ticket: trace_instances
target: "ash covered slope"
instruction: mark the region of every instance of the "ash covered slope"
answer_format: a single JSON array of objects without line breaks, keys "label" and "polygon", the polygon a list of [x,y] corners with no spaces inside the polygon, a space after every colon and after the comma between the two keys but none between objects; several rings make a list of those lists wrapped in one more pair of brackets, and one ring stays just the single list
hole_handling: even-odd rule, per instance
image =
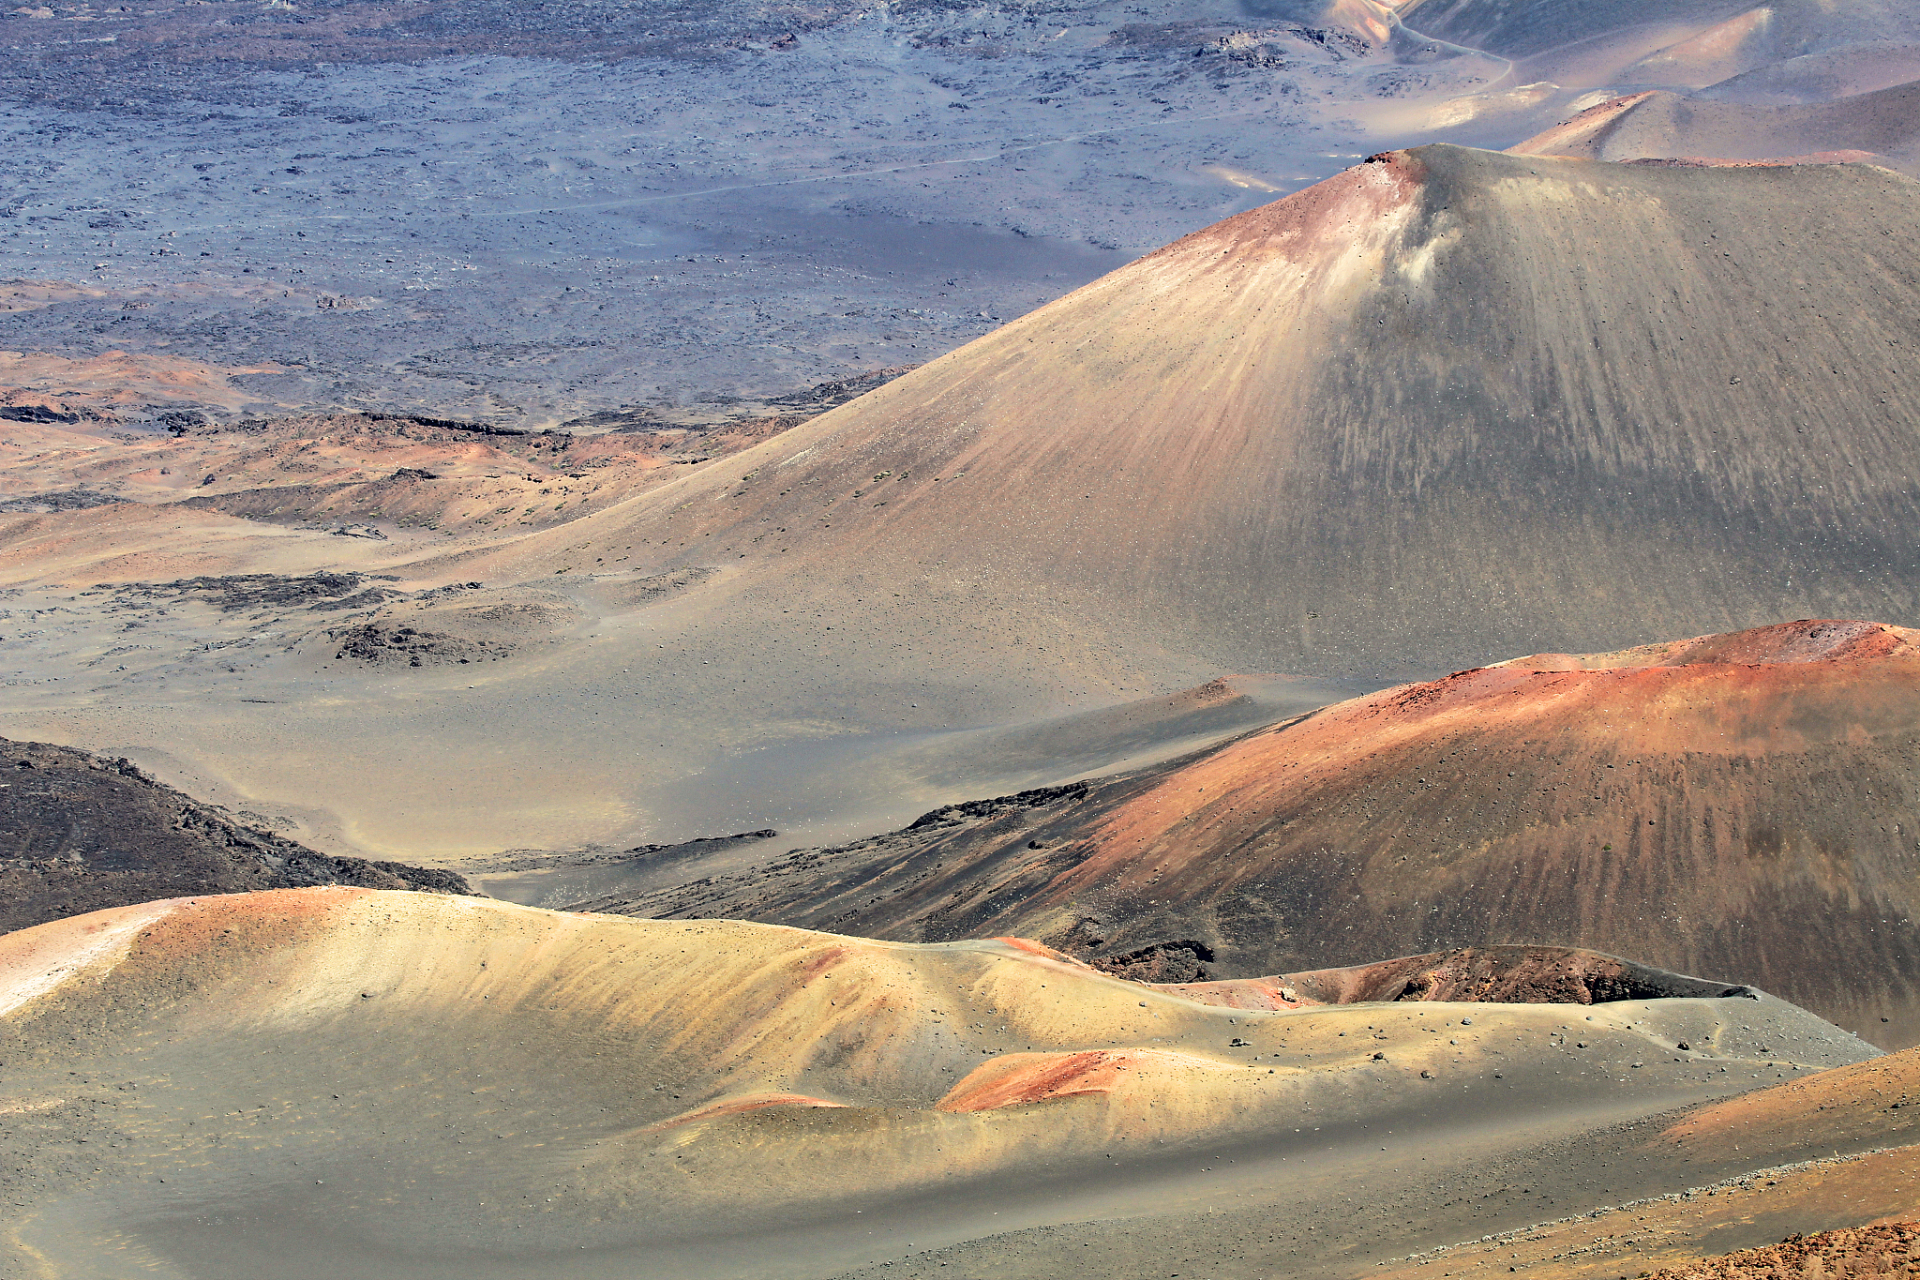
[{"label": "ash covered slope", "polygon": [[982,652],[980,618],[1031,604],[1058,617],[1062,648],[1152,663],[1139,638],[1221,670],[1424,673],[1538,648],[1583,649],[1812,615],[1912,617],[1920,607],[1920,549],[1906,531],[1920,518],[1920,367],[1920,184],[1864,165],[1684,170],[1580,163],[1435,146],[1385,155],[1297,195],[1199,232],[779,439],[509,553],[518,566],[548,571],[574,562],[591,539],[658,562],[733,564],[730,592],[764,614],[731,613],[728,627],[758,629],[810,610],[836,623],[835,642],[872,682],[944,671],[978,691],[1007,683],[1010,651]]},{"label": "ash covered slope", "polygon": [[1920,655],[1913,632],[1869,623],[1800,623],[1603,655],[1544,655],[1354,699],[1169,765],[1077,787],[930,814],[909,830],[839,849],[800,851],[752,876],[721,878],[624,904],[633,913],[739,916],[889,937],[941,939],[1010,931],[1145,974],[1242,978],[1466,946],[1531,943],[1577,946],[1777,992],[1886,1046],[1920,1041],[1920,744]]},{"label": "ash covered slope", "polygon": [[124,760],[110,761],[65,747],[0,740],[0,932],[116,906],[182,896],[334,884],[463,894],[471,891],[459,875],[400,864],[328,856],[245,823],[149,778]]},{"label": "ash covered slope", "polygon": [[[1217,1008],[1105,976],[1013,939],[916,948],[736,922],[671,922],[571,916],[472,898],[311,888],[137,905],[0,937],[0,1045],[9,1111],[0,1141],[0,1263],[31,1257],[36,1275],[93,1279],[145,1274],[432,1278],[837,1276],[864,1264],[895,1263],[893,1274],[1071,1276],[1184,1272],[1201,1256],[1208,1276],[1262,1278],[1286,1255],[1289,1275],[1345,1275],[1392,1255],[1751,1166],[1759,1131],[1742,1131],[1744,1151],[1686,1165],[1691,1149],[1642,1152],[1621,1123],[1872,1057],[1865,1044],[1774,998],[1647,1000],[1596,1006],[1403,1003],[1269,1012]],[[941,1270],[933,1250],[971,1240],[999,1263]],[[1905,1140],[1920,1119],[1908,1110],[1884,1118],[1865,1143]],[[1797,1139],[1856,1148],[1863,1136],[1801,1130]],[[1123,1237],[1132,1259],[1120,1265],[1089,1250]]]}]

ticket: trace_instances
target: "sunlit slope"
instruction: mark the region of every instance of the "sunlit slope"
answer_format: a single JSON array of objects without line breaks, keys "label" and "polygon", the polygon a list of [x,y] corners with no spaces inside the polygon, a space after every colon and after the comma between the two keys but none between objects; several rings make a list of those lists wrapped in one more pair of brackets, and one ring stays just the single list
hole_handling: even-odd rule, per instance
[{"label": "sunlit slope", "polygon": [[[1141,661],[1142,637],[1223,670],[1428,671],[1538,648],[1584,649],[1810,615],[1913,616],[1920,553],[1905,532],[1920,513],[1920,375],[1909,355],[1920,334],[1920,186],[1867,166],[1693,171],[1600,165],[1435,146],[1379,157],[1321,185],[1191,236],[832,413],[702,473],[522,546],[499,563],[549,573],[609,545],[654,565],[731,564],[727,598],[837,627],[825,651],[858,658],[875,679],[946,665],[989,687],[1035,662]],[[738,636],[767,625],[751,612],[731,615]]]},{"label": "sunlit slope", "polygon": [[[1066,1194],[1090,1198],[1068,1214],[1189,1212],[1203,1165],[1254,1158],[1375,1161],[1389,1133],[1458,1128],[1463,1143],[1527,1141],[1864,1058],[1865,1046],[1799,1010],[1768,998],[1651,1000],[1601,1006],[1378,1004],[1277,1014],[1211,1007],[1093,973],[1031,945],[999,940],[920,948],[743,924],[570,916],[472,899],[318,888],[146,904],[43,925],[0,938],[0,1046],[5,1060],[6,1245],[53,1276],[238,1274],[248,1259],[280,1276],[821,1274],[900,1253],[902,1244],[991,1234]],[[1285,1200],[1311,1188],[1281,1177],[1261,1194]],[[1147,1184],[1167,1192],[1150,1208],[1128,1197]]]},{"label": "sunlit slope", "polygon": [[[953,731],[1022,724],[1150,699],[1237,671],[1404,681],[1543,649],[1577,653],[1812,616],[1920,618],[1919,471],[1920,244],[1914,183],[1876,168],[1662,169],[1434,148],[1394,154],[1183,240],[812,422],[615,503],[539,482],[580,518],[510,534],[344,539],[195,511],[191,534],[110,508],[25,519],[3,565],[17,582],[68,581],[16,606],[42,613],[8,698],[14,733],[127,755],[228,806],[300,816],[313,847],[409,861],[478,859],[504,848],[628,847],[773,826],[798,844],[837,841],[898,825],[936,805],[1082,777],[1122,765],[1093,753],[1006,769]],[[320,567],[390,575],[406,591],[477,582],[567,594],[571,623],[484,665],[374,669],[312,639],[310,615],[245,630],[255,665],[216,662],[206,633],[154,614],[135,661],[118,657],[124,618],[83,612],[90,582]]]},{"label": "sunlit slope", "polygon": [[1834,101],[1809,105],[1767,105],[1699,100],[1661,91],[1630,95],[1603,103],[1510,149],[1517,154],[1570,156],[1617,162],[1656,157],[1762,160],[1829,153],[1838,158],[1867,158],[1912,172],[1920,160],[1920,81]]},{"label": "sunlit slope", "polygon": [[[1646,1275],[1651,1268],[1674,1268],[1693,1280],[1790,1275],[1885,1275],[1903,1259],[1881,1257],[1885,1242],[1861,1256],[1812,1241],[1746,1270],[1711,1255],[1772,1244],[1805,1233],[1920,1217],[1920,1149],[1905,1118],[1920,1087],[1920,1050],[1909,1050],[1691,1109],[1640,1131],[1637,1154],[1659,1154],[1702,1173],[1741,1164],[1767,1170],[1764,1176],[1736,1177],[1687,1193],[1460,1244],[1445,1253],[1446,1269],[1460,1275],[1488,1265],[1550,1280],[1612,1280],[1621,1275]],[[1411,1280],[1439,1259],[1429,1256],[1384,1269],[1383,1280]],[[1841,1155],[1879,1146],[1861,1159]],[[1825,1269],[1807,1256],[1824,1253]],[[1678,1280],[1662,1270],[1660,1280]]]},{"label": "sunlit slope", "polygon": [[1567,43],[1596,40],[1658,23],[1706,30],[1750,8],[1740,0],[1687,0],[1661,6],[1657,13],[1629,0],[1573,0],[1552,5],[1515,0],[1414,0],[1399,7],[1402,20],[1427,34],[1509,57],[1535,56]]}]

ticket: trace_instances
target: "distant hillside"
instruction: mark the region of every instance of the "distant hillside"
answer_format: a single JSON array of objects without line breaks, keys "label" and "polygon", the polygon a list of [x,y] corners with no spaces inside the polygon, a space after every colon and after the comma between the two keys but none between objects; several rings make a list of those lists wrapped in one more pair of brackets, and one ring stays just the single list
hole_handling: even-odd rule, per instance
[{"label": "distant hillside", "polygon": [[1516,154],[1569,156],[1617,162],[1652,157],[1694,157],[1737,160],[1777,159],[1826,153],[1837,159],[1871,159],[1911,173],[1920,167],[1920,80],[1831,102],[1811,105],[1770,105],[1702,100],[1665,92],[1649,92],[1612,99],[1509,149]]}]

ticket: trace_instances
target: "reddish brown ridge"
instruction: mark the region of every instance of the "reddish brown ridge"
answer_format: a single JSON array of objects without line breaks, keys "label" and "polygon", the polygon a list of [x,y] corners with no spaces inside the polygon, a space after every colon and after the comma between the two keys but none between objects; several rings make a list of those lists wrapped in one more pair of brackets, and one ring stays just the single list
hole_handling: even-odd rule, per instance
[{"label": "reddish brown ridge", "polygon": [[936,1105],[938,1110],[952,1112],[974,1112],[1085,1095],[1110,1094],[1120,1085],[1123,1073],[1160,1059],[1192,1066],[1197,1061],[1184,1055],[1152,1051],[1094,1051],[1070,1053],[1026,1053],[1002,1055],[987,1061],[967,1075]]},{"label": "reddish brown ridge", "polygon": [[[1198,937],[1239,964],[1286,972],[1276,959],[1404,954],[1473,943],[1550,942],[1633,956],[1666,968],[1759,985],[1862,1025],[1864,1012],[1893,1017],[1892,989],[1842,978],[1822,957],[1845,953],[1898,989],[1920,968],[1920,936],[1889,923],[1916,918],[1909,866],[1920,824],[1909,803],[1910,753],[1920,722],[1920,654],[1909,631],[1874,624],[1811,621],[1609,655],[1519,661],[1383,692],[1239,741],[1175,771],[1095,817],[1079,837],[1094,851],[1060,873],[1014,924],[1049,941],[1091,902],[1159,907],[1158,937]],[[1225,902],[1251,899],[1280,908],[1291,952],[1276,952],[1269,925],[1257,937],[1193,927]],[[1154,942],[1143,927],[1108,944]]]}]

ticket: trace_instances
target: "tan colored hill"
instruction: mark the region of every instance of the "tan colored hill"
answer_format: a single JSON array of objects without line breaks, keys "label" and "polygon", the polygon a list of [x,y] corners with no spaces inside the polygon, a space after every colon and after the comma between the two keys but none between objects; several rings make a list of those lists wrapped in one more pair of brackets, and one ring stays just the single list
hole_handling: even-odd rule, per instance
[{"label": "tan colored hill", "polygon": [[[1018,939],[912,947],[756,925],[571,916],[469,898],[312,888],[139,905],[0,935],[0,1252],[40,1277],[267,1274],[279,1277],[828,1276],[874,1268],[903,1274],[1140,1275],[1202,1267],[1213,1276],[1340,1275],[1408,1252],[1723,1178],[1809,1150],[1806,1132],[1740,1129],[1741,1153],[1722,1152],[1711,1111],[1693,1123],[1701,1136],[1649,1143],[1650,1117],[1863,1060],[1865,1045],[1770,997],[1636,1000],[1596,1005],[1364,1004],[1274,1013],[1215,1008],[1100,974]],[[1904,1140],[1914,1113],[1898,1110],[1867,1135],[1818,1134],[1819,1155]]]},{"label": "tan colored hill", "polygon": [[839,619],[830,652],[884,670],[900,663],[885,635],[909,641],[914,660],[991,681],[995,664],[1037,665],[1009,629],[973,630],[994,609],[1032,601],[1067,627],[1081,663],[1144,635],[1230,670],[1372,670],[1543,647],[1568,648],[1772,621],[1807,600],[1884,598],[1886,617],[1911,611],[1900,545],[1883,534],[1911,500],[1903,471],[1920,387],[1903,352],[1920,330],[1920,260],[1912,242],[1920,185],[1874,169],[1668,170],[1515,157],[1440,146],[1382,156],[1318,187],[1202,231],[790,434],[566,530],[516,543],[504,565],[555,567],[607,542],[663,566],[693,559],[735,567],[728,596]]},{"label": "tan colored hill", "polygon": [[[1920,1217],[1920,1146],[1912,1145],[1903,1119],[1920,1093],[1920,1050],[1909,1050],[1666,1117],[1639,1140],[1640,1150],[1670,1153],[1695,1169],[1724,1169],[1728,1157],[1748,1159],[1749,1171],[1692,1189],[1424,1252],[1378,1272],[1389,1280],[1431,1276],[1435,1262],[1458,1276],[1486,1268],[1557,1280],[1616,1280],[1621,1274],[1701,1277],[1902,1275],[1910,1233],[1882,1228]],[[1858,1157],[1863,1137],[1881,1149]]]},{"label": "tan colored hill", "polygon": [[440,421],[350,414],[142,429],[62,411],[45,421],[13,425],[0,446],[0,510],[69,509],[74,495],[168,508],[174,518],[189,520],[197,513],[219,512],[274,526],[392,532],[409,529],[484,535],[560,525],[677,473],[684,464],[702,462],[804,420],[799,417],[733,424],[733,430],[692,430],[660,424],[659,429],[586,435],[522,432]]},{"label": "tan colored hill", "polygon": [[1920,80],[1837,101],[1810,105],[1774,106],[1700,100],[1665,92],[1647,92],[1610,100],[1511,148],[1515,154],[1568,156],[1616,162],[1661,157],[1701,157],[1722,160],[1769,160],[1826,153],[1838,160],[1870,159],[1912,172],[1920,165]]},{"label": "tan colored hill", "polygon": [[1886,1046],[1920,1040],[1920,903],[1913,894],[1920,825],[1914,754],[1920,737],[1920,652],[1914,631],[1860,622],[1805,622],[1600,655],[1539,655],[1362,697],[1254,733],[1188,760],[997,808],[933,812],[907,830],[834,850],[802,850],[763,869],[636,897],[620,911],[745,917],[913,940],[1016,932],[1109,964],[1144,966],[1160,981],[1273,975],[1465,946],[1539,944],[1582,947],[1781,994]]}]

